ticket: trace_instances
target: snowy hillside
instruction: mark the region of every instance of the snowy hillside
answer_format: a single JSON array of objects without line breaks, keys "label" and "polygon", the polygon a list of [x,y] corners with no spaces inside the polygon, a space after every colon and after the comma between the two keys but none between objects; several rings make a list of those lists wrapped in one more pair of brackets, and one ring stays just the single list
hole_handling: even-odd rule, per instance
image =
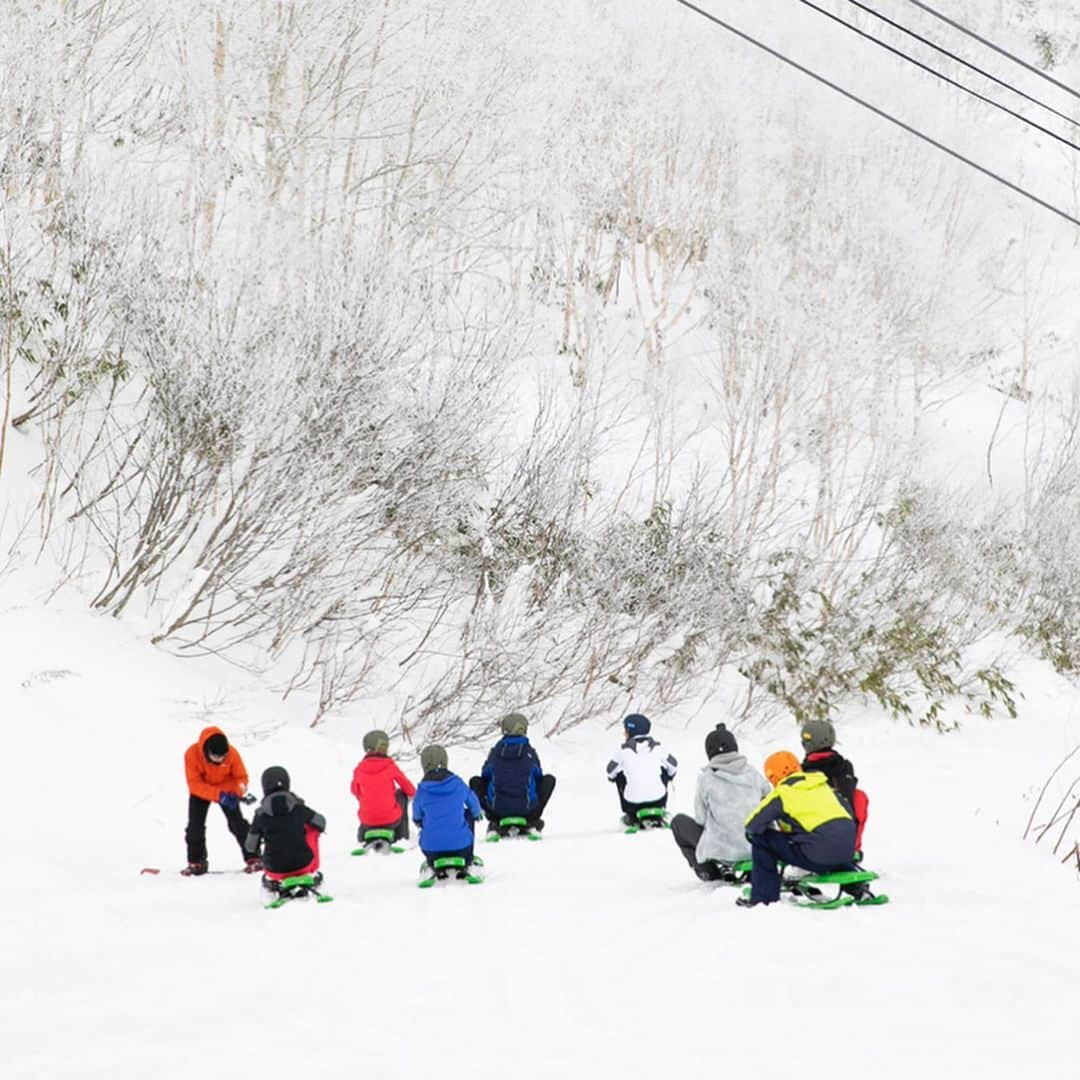
[{"label": "snowy hillside", "polygon": [[[1077,916],[1080,581],[1073,539],[1080,528],[1080,232],[1014,188],[1080,217],[1077,151],[885,53],[804,3],[697,4],[1009,180],[1007,189],[670,0],[570,0],[511,8],[485,0],[284,0],[280,3],[14,0],[0,12],[0,670],[11,859],[0,921],[0,1079],[47,1080],[273,1077],[672,1078],[824,1075],[1070,1079],[1075,1069]],[[830,716],[871,800],[864,850],[889,905],[831,911],[735,907],[736,889],[697,882],[666,832],[625,836],[604,770],[625,712],[644,711],[681,766],[669,808],[689,811],[706,732],[725,719],[753,764],[797,741],[796,717]],[[420,746],[445,742],[454,771],[472,776],[507,709],[521,709],[556,788],[542,842],[483,845],[485,883],[418,890],[419,852],[353,859],[356,811],[348,785],[366,730],[385,728],[405,772],[418,780]],[[185,750],[210,723],[227,731],[253,778],[276,764],[329,823],[321,854],[331,904],[298,901],[273,912],[212,806],[208,877],[184,878]],[[1059,80],[1055,87],[908,2],[818,5],[1002,102],[1011,93],[872,16],[874,9],[999,73],[1058,111],[1041,121],[1080,146],[1080,38],[1072,0],[940,0],[941,8]]]},{"label": "snowy hillside", "polygon": [[[834,1070],[842,1060],[878,1076],[1070,1077],[1077,931],[1075,886],[1056,864],[1019,840],[1031,795],[1063,750],[1080,739],[1080,709],[1069,689],[1042,672],[1019,720],[972,724],[959,736],[880,726],[871,716],[846,716],[843,743],[872,799],[866,856],[893,900],[887,907],[820,912],[784,908],[738,910],[733,889],[697,884],[666,833],[625,836],[603,770],[614,734],[583,730],[538,746],[558,782],[543,842],[481,845],[489,880],[431,892],[416,889],[418,854],[350,859],[356,817],[348,783],[369,718],[362,715],[311,732],[236,673],[165,658],[116,623],[59,603],[46,608],[8,585],[0,616],[5,662],[0,688],[8,766],[8,841],[13,851],[0,934],[7,975],[0,990],[5,1077],[17,1080],[314,1074],[333,1080],[371,1074],[395,1080],[433,1071],[448,1077],[705,1076],[717,1071],[766,1078]],[[183,750],[207,722],[219,722],[234,739],[254,776],[271,764],[287,765],[297,790],[330,819],[322,861],[332,904],[297,903],[268,912],[257,881],[242,874],[183,879]],[[657,717],[657,733],[682,761],[672,806],[688,810],[708,717]],[[235,871],[241,861],[215,810],[208,831],[212,867]],[[744,732],[743,747],[754,762],[791,740]],[[466,774],[483,760],[481,750],[452,752],[451,765]]]}]

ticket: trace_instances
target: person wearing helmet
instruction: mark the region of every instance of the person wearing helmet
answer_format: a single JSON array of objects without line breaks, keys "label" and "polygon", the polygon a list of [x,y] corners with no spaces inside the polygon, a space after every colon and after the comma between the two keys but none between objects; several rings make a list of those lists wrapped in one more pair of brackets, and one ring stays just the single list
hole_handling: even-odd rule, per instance
[{"label": "person wearing helmet", "polygon": [[527,738],[528,721],[521,713],[510,713],[501,720],[502,737],[490,751],[479,776],[470,778],[469,786],[479,799],[488,820],[488,833],[500,832],[499,821],[509,817],[524,818],[528,828],[543,831],[543,813],[556,785],[556,777],[544,773],[537,753]]},{"label": "person wearing helmet", "polygon": [[366,754],[354,770],[350,791],[358,801],[358,839],[363,843],[365,832],[370,829],[394,829],[394,841],[409,839],[408,801],[416,794],[416,788],[389,755],[389,736],[382,730],[373,730],[364,735],[362,746]]},{"label": "person wearing helmet", "polygon": [[261,783],[264,797],[254,816],[244,847],[251,857],[257,857],[261,846],[265,872],[262,885],[270,889],[286,877],[304,874],[316,874],[319,867],[319,837],[326,829],[325,817],[306,805],[303,800],[293,793],[288,772],[282,766],[273,766],[262,772]]},{"label": "person wearing helmet", "polygon": [[667,787],[676,775],[678,764],[674,756],[664,751],[659,742],[650,736],[651,722],[643,714],[627,715],[623,721],[624,741],[616,755],[607,765],[607,777],[617,788],[623,813],[622,822],[630,827],[638,822],[637,812],[642,809],[666,807]]},{"label": "person wearing helmet", "polygon": [[[248,775],[240,754],[218,727],[209,725],[200,734],[198,740],[186,750],[184,758],[185,773],[189,794],[188,821],[185,835],[188,865],[181,873],[187,876],[201,876],[207,872],[206,821],[210,805],[215,802],[222,808],[229,829],[244,854],[249,826],[239,807],[241,801],[254,802],[254,797],[247,797]],[[262,868],[258,858],[245,857],[245,870],[252,873]]]},{"label": "person wearing helmet", "polygon": [[825,719],[811,719],[803,724],[801,731],[801,740],[805,755],[801,766],[804,772],[816,771],[824,773],[833,789],[845,799],[851,808],[856,821],[856,850],[861,856],[862,838],[868,811],[868,797],[859,787],[852,763],[833,749],[837,736],[832,723]]},{"label": "person wearing helmet", "polygon": [[421,751],[422,779],[417,788],[412,808],[412,817],[419,830],[419,845],[429,865],[433,866],[436,859],[447,857],[463,857],[467,865],[473,862],[475,824],[482,818],[482,809],[476,795],[460,777],[448,769],[448,752],[441,746],[432,744]]},{"label": "person wearing helmet", "polygon": [[741,906],[775,903],[780,897],[781,879],[778,862],[820,873],[841,869],[854,869],[855,825],[849,806],[832,790],[823,772],[802,772],[797,758],[786,750],[769,755],[765,763],[765,775],[774,788],[748,817],[745,824],[752,851],[751,896],[735,901]]},{"label": "person wearing helmet", "polygon": [[750,844],[746,838],[744,822],[747,816],[772,789],[765,779],[739,752],[736,737],[721,723],[705,737],[707,764],[699,773],[695,794],[693,816],[676,813],[671,822],[672,834],[679,849],[698,878],[703,881],[732,879],[730,871],[717,864],[730,864],[750,858]]}]

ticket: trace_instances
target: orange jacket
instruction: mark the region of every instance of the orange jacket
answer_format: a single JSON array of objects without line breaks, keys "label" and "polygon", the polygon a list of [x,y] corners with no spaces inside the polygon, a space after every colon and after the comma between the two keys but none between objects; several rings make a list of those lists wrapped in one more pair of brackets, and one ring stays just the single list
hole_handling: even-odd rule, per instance
[{"label": "orange jacket", "polygon": [[247,792],[248,775],[241,757],[236,748],[231,744],[223,762],[217,765],[208,760],[203,748],[207,739],[216,734],[224,734],[217,726],[209,726],[201,732],[197,741],[185,751],[184,762],[188,789],[193,796],[211,802],[216,802],[222,792],[241,796]]}]

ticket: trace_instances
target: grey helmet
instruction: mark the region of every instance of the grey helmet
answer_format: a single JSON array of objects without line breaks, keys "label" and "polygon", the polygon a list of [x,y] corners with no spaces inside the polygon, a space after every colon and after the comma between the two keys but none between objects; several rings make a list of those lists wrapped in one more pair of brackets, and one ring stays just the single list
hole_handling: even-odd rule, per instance
[{"label": "grey helmet", "polygon": [[448,768],[448,756],[446,751],[441,745],[433,744],[426,747],[421,751],[420,760],[422,769],[425,774],[435,770]]},{"label": "grey helmet", "polygon": [[283,767],[273,766],[266,769],[261,775],[261,783],[264,795],[268,796],[274,793],[289,790],[290,786],[290,778],[288,773]]},{"label": "grey helmet", "polygon": [[801,732],[801,741],[805,752],[812,753],[830,749],[834,746],[836,737],[835,729],[830,721],[821,719],[812,719],[803,724]]},{"label": "grey helmet", "polygon": [[368,753],[373,752],[385,754],[389,751],[389,735],[384,731],[376,729],[366,733],[363,738],[363,750]]},{"label": "grey helmet", "polygon": [[525,716],[519,713],[514,712],[503,717],[501,721],[501,727],[503,734],[511,736],[522,736],[526,735],[528,728],[528,722]]}]

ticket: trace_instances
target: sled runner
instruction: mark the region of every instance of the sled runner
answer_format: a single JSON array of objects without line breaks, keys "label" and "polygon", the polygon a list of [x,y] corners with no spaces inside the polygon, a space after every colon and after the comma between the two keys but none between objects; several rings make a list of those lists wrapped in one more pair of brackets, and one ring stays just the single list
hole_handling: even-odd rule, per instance
[{"label": "sled runner", "polygon": [[494,843],[504,838],[523,837],[531,841],[538,841],[542,839],[540,832],[536,831],[526,818],[513,816],[501,818],[493,825],[486,838],[487,843]]},{"label": "sled runner", "polygon": [[364,831],[361,846],[350,851],[353,856],[361,856],[371,853],[381,854],[400,853],[406,851],[405,847],[395,843],[395,830],[387,828],[371,828]]},{"label": "sled runner", "polygon": [[421,866],[422,877],[418,884],[420,888],[432,888],[439,882],[463,881],[469,884],[481,884],[484,880],[482,873],[478,872],[483,866],[483,861],[475,857],[470,864],[462,856],[436,858],[431,864],[425,861]]}]

